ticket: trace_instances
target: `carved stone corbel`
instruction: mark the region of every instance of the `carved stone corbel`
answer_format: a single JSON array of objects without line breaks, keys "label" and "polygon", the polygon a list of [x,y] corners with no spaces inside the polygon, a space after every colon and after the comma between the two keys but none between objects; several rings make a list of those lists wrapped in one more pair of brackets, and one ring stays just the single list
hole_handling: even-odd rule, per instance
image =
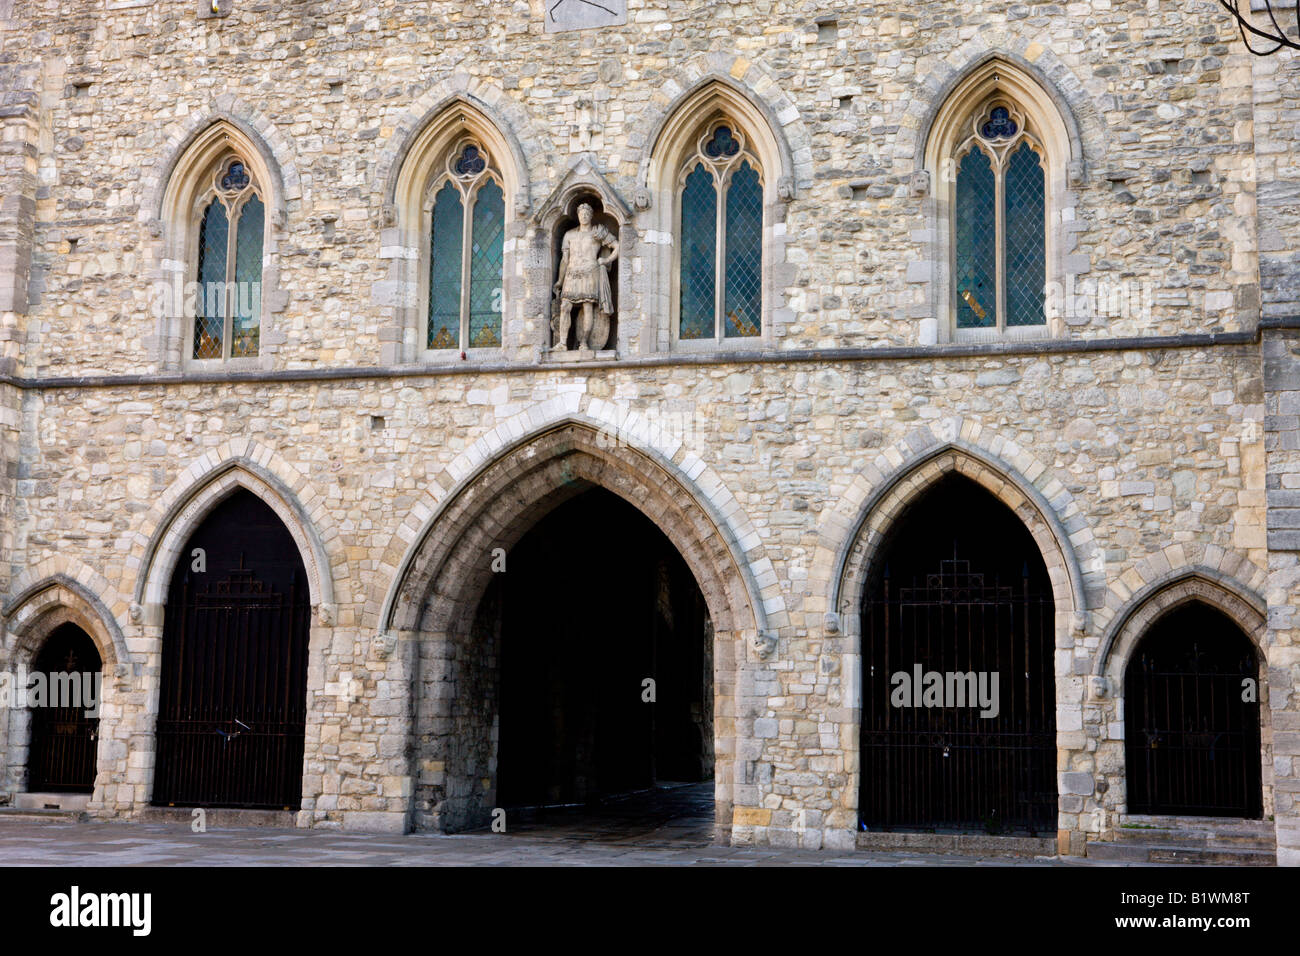
[{"label": "carved stone corbel", "polygon": [[789,176],[782,176],[778,179],[777,186],[777,193],[780,200],[784,202],[788,202],[794,199],[795,193],[795,186],[793,178]]},{"label": "carved stone corbel", "polygon": [[824,628],[827,634],[839,634],[841,626],[840,616],[835,612],[831,611],[824,614]]},{"label": "carved stone corbel", "polygon": [[929,170],[918,170],[912,174],[909,185],[911,194],[915,197],[922,197],[929,194],[931,187],[931,176]]},{"label": "carved stone corbel", "polygon": [[397,645],[397,636],[390,631],[381,631],[376,634],[373,643],[373,655],[378,660],[385,661],[390,658]]},{"label": "carved stone corbel", "polygon": [[528,198],[527,193],[521,190],[516,193],[514,199],[514,211],[517,218],[524,219],[528,217],[530,209],[530,204]]},{"label": "carved stone corbel", "polygon": [[634,194],[634,205],[637,210],[642,211],[648,210],[651,206],[652,201],[649,190],[644,187],[638,187]]},{"label": "carved stone corbel", "polygon": [[128,612],[129,619],[132,624],[140,624],[143,616],[143,609],[140,604],[133,602],[129,605]]},{"label": "carved stone corbel", "polygon": [[755,653],[760,660],[767,660],[772,656],[776,649],[778,641],[778,635],[773,631],[758,631],[752,640],[752,646]]},{"label": "carved stone corbel", "polygon": [[396,208],[394,203],[384,203],[381,207],[380,215],[381,225],[384,228],[391,228],[396,225]]},{"label": "carved stone corbel", "polygon": [[1083,163],[1078,160],[1071,160],[1067,166],[1067,177],[1068,183],[1072,186],[1077,186],[1083,184],[1084,180],[1084,170]]},{"label": "carved stone corbel", "polygon": [[1090,681],[1090,690],[1092,698],[1096,700],[1101,700],[1110,696],[1110,683],[1107,677],[1094,675]]}]

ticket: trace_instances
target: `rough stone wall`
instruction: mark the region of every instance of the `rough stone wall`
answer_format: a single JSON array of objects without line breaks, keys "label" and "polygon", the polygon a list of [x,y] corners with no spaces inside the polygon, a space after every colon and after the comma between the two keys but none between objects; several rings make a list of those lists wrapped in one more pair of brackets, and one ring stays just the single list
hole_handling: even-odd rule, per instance
[{"label": "rough stone wall", "polygon": [[[916,306],[926,298],[908,266],[925,260],[923,204],[908,188],[923,122],[942,80],[994,49],[1020,58],[1051,79],[1077,118],[1086,164],[1078,195],[1072,270],[1151,284],[1152,316],[1099,317],[1071,329],[1072,337],[1251,328],[1257,307],[1251,168],[1249,65],[1224,18],[1167,5],[1139,13],[1119,5],[1081,19],[1033,7],[925,8],[906,18],[842,12],[834,29],[817,29],[825,9],[801,3],[723,4],[633,2],[627,27],[544,35],[540,3],[442,2],[335,6],[234,4],[229,16],[198,20],[192,2],[25,3],[22,29],[8,32],[5,47],[67,74],[66,92],[51,106],[50,209],[36,252],[50,257],[43,328],[28,346],[28,363],[38,372],[144,371],[157,361],[145,345],[156,332],[140,271],[159,267],[144,221],[175,144],[220,111],[265,131],[278,163],[296,173],[285,185],[288,246],[280,257],[287,308],[276,316],[277,366],[374,364],[392,316],[367,293],[389,275],[380,259],[381,169],[422,96],[467,88],[521,123],[516,130],[539,205],[581,151],[577,102],[590,97],[596,105],[590,145],[612,185],[630,201],[653,123],[695,75],[723,72],[755,91],[779,122],[793,154],[796,195],[783,228],[793,274],[787,303],[793,314],[777,349],[917,342]],[[76,234],[76,250],[62,251],[64,238]],[[525,315],[539,342],[545,329]]]},{"label": "rough stone wall", "polygon": [[1266,393],[1266,416],[1269,574],[1267,596],[1269,604],[1269,679],[1274,730],[1279,862],[1300,866],[1300,698],[1300,623],[1295,614],[1295,594],[1300,582],[1300,365],[1296,327],[1300,326],[1300,157],[1297,151],[1300,117],[1294,93],[1300,80],[1300,58],[1289,54],[1257,61],[1253,68],[1254,120],[1263,322],[1273,327],[1263,334],[1262,353]]},{"label": "rough stone wall", "polygon": [[[857,362],[482,376],[243,386],[241,396],[205,385],[51,390],[41,416],[53,422],[30,463],[29,524],[21,543],[21,563],[32,568],[58,559],[97,569],[125,596],[137,588],[140,555],[132,540],[151,531],[138,505],[195,483],[192,462],[230,458],[230,425],[238,420],[271,470],[328,517],[327,565],[336,589],[336,624],[313,630],[312,720],[322,722],[320,754],[309,754],[310,780],[321,779],[321,797],[304,805],[321,822],[343,822],[347,812],[403,815],[411,786],[400,755],[410,704],[402,653],[384,659],[376,648],[375,611],[394,581],[388,558],[397,528],[489,430],[562,391],[673,424],[683,409],[709,409],[690,418],[685,448],[706,461],[752,523],[771,568],[769,594],[782,598],[789,614],[771,663],[755,668],[752,774],[760,839],[825,828],[851,834],[854,819],[851,686],[845,683],[846,638],[824,634],[826,599],[821,583],[834,559],[823,540],[853,481],[885,459],[907,460],[920,432],[960,430],[1037,482],[1073,505],[1085,523],[1072,543],[1088,574],[1092,621],[1058,658],[1058,720],[1065,771],[1095,774],[1109,785],[1106,796],[1076,794],[1065,829],[1099,832],[1098,806],[1114,807],[1123,791],[1114,733],[1083,701],[1108,612],[1141,588],[1139,563],[1179,561],[1188,566],[1212,563],[1249,587],[1266,561],[1262,528],[1261,386],[1251,347],[1002,358],[950,358],[927,363]],[[144,666],[144,687],[129,738],[145,748],[161,644],[161,628],[123,618],[128,641]],[[128,811],[146,800],[147,777],[125,765],[107,777],[107,787],[132,782],[111,804]],[[384,430],[372,431],[370,416],[383,413]]]},{"label": "rough stone wall", "polygon": [[[706,4],[631,1],[627,27],[544,35],[540,3],[231,4],[227,15],[199,18],[192,2],[46,2],[24,3],[20,27],[0,35],[0,68],[40,60],[48,102],[18,137],[4,126],[5,193],[37,197],[10,260],[0,219],[0,289],[37,288],[24,325],[0,304],[28,377],[142,374],[142,381],[46,384],[26,390],[14,467],[20,504],[1,531],[12,538],[10,601],[55,572],[93,589],[126,638],[126,676],[102,728],[114,745],[95,792],[96,812],[131,815],[148,803],[162,618],[140,583],[171,508],[233,459],[255,462],[314,528],[332,589],[313,626],[303,824],[398,830],[412,821],[412,794],[446,768],[413,765],[410,748],[425,682],[418,665],[440,654],[412,632],[386,633],[379,617],[416,528],[485,462],[486,449],[565,419],[569,407],[612,421],[632,412],[665,427],[661,457],[732,529],[776,645],[769,656],[746,631],[722,634],[718,692],[735,710],[718,716],[719,796],[736,842],[850,845],[856,824],[856,632],[831,603],[839,552],[851,546],[861,502],[930,446],[960,439],[1004,464],[1037,492],[1066,531],[1058,572],[1077,564],[1080,584],[1058,605],[1057,684],[1063,849],[1108,831],[1123,794],[1121,707],[1090,681],[1108,624],[1145,588],[1180,568],[1208,567],[1257,592],[1267,571],[1271,641],[1290,646],[1294,554],[1271,554],[1265,535],[1265,487],[1288,490],[1288,464],[1263,443],[1281,428],[1280,382],[1267,391],[1253,334],[1263,313],[1286,312],[1300,241],[1288,197],[1296,176],[1281,130],[1294,125],[1293,84],[1256,78],[1225,17],[1168,4],[1091,10],[1085,19],[1051,7],[922,5],[904,17],[837,12],[801,3]],[[793,196],[780,205],[782,317],[762,356],[701,365],[630,338],[615,365],[538,366],[524,348],[501,370],[368,371],[392,359],[397,312],[385,295],[383,182],[415,121],[458,90],[487,104],[521,146],[536,210],[587,149],[631,209],[645,166],[649,131],[682,91],[721,73],[762,103],[790,150]],[[1077,126],[1084,164],[1073,192],[1071,275],[1150,285],[1150,309],[1070,322],[1065,343],[868,356],[837,349],[917,345],[935,271],[923,202],[910,187],[926,119],[949,84],[991,50],[1028,65],[1048,81]],[[284,181],[278,284],[286,299],[266,318],[272,372],[338,371],[336,379],[169,381],[150,289],[162,269],[156,205],[184,141],[218,117],[233,117],[262,138]],[[665,297],[649,280],[647,212],[637,212],[626,329],[658,328]],[[539,294],[522,255],[507,287],[522,341],[545,342],[545,318],[523,308]],[[1295,754],[1290,690],[1271,698],[1276,746]],[[1277,756],[1277,814],[1294,822],[1294,757]],[[1296,662],[1270,649],[1270,683],[1292,681]],[[1223,331],[1242,334],[1219,342],[1153,337]],[[580,128],[579,99],[594,99],[596,125]],[[1273,217],[1256,220],[1256,184]],[[1106,344],[1112,336],[1151,336],[1147,343]],[[780,353],[819,348],[816,362]]]},{"label": "rough stone wall", "polygon": [[[37,199],[41,68],[31,55],[0,61],[0,372],[10,376],[19,368],[26,322]],[[13,542],[21,511],[17,498],[23,419],[23,396],[11,383],[0,384],[0,585],[7,594],[13,575]],[[0,785],[10,790],[22,780],[12,763],[25,760],[25,723],[20,716],[12,721],[0,714],[0,750],[9,755]],[[8,4],[0,4],[0,32],[10,25]],[[0,647],[0,668],[7,664],[7,648]]]}]

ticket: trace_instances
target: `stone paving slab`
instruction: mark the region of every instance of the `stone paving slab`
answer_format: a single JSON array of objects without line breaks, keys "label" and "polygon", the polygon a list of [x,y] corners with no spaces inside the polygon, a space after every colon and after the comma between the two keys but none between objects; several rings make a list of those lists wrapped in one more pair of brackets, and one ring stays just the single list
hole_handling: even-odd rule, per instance
[{"label": "stone paving slab", "polygon": [[386,866],[683,866],[768,866],[791,865],[874,866],[1062,866],[1097,865],[1078,860],[1049,857],[1024,858],[876,851],[812,851],[706,845],[646,846],[575,840],[570,831],[540,829],[514,834],[479,833],[458,835],[418,834],[396,837],[313,830],[226,829],[194,834],[188,827],[157,824],[107,823],[37,823],[0,821],[0,865],[13,866]]}]

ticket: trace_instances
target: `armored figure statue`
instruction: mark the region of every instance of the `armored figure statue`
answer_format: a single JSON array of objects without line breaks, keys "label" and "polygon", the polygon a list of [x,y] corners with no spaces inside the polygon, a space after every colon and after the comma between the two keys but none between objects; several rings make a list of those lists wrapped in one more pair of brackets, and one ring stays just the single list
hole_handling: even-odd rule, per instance
[{"label": "armored figure statue", "polygon": [[579,226],[566,233],[562,241],[562,254],[558,277],[553,289],[554,300],[552,324],[554,350],[565,351],[574,306],[581,306],[577,327],[576,344],[578,348],[604,349],[609,333],[610,321],[614,308],[607,266],[618,257],[617,240],[609,230],[593,221],[594,212],[591,205],[584,203],[577,208]]}]

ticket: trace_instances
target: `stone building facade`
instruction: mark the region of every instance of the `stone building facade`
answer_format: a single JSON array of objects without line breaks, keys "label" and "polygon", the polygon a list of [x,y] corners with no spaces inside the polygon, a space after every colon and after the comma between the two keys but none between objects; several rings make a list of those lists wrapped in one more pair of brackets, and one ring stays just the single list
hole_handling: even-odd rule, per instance
[{"label": "stone building facade", "polygon": [[[28,666],[54,628],[73,622],[95,641],[104,669],[91,813],[131,819],[152,803],[169,590],[202,521],[238,490],[275,512],[298,548],[310,601],[300,825],[385,831],[481,825],[496,802],[493,716],[477,617],[496,551],[509,552],[547,510],[579,488],[606,488],[653,521],[687,565],[708,609],[718,838],[737,843],[851,847],[862,809],[863,601],[893,524],[940,482],[959,475],[1007,507],[1031,534],[1050,584],[1056,838],[1064,854],[1111,835],[1127,813],[1125,669],[1147,629],[1188,601],[1219,610],[1251,641],[1260,660],[1259,816],[1275,820],[1279,863],[1300,863],[1300,398],[1300,59],[1249,57],[1227,19],[1205,4],[952,5],[838,9],[806,2],[631,0],[613,25],[565,30],[539,0],[269,5],[243,0],[0,0],[0,435],[0,567],[5,667]],[[971,115],[1006,96],[1043,159],[1045,324],[964,334],[954,293],[952,158]],[[680,335],[683,167],[721,118],[738,132],[761,181],[761,278],[755,334]],[[472,139],[503,198],[498,333],[430,350],[429,186]],[[198,212],[226,155],[238,155],[265,210],[256,347],[197,358],[195,316],[173,292],[194,276]],[[594,201],[618,242],[611,340],[598,350],[552,350],[550,307],[557,241],[581,200]],[[26,790],[31,721],[13,707],[0,722],[0,792]]]}]

